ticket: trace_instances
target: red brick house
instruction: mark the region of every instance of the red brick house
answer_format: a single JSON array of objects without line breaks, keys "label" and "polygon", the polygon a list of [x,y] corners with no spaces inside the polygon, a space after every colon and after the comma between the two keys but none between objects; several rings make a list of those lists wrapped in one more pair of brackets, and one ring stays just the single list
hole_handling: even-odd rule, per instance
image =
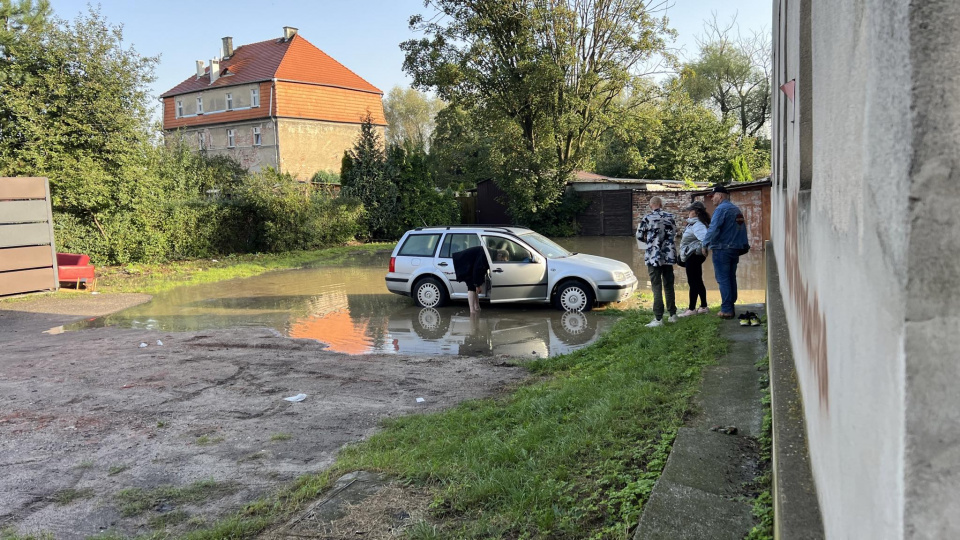
[{"label": "red brick house", "polygon": [[283,37],[233,48],[231,37],[223,38],[223,57],[209,62],[197,61],[196,73],[162,95],[163,109],[163,127],[166,137],[181,136],[192,146],[215,155],[230,155],[249,170],[256,171],[269,166],[304,180],[321,170],[339,172],[342,154],[356,142],[363,116],[370,114],[374,124],[383,129],[386,124],[382,103],[383,92],[298,35],[296,28],[285,27]]}]

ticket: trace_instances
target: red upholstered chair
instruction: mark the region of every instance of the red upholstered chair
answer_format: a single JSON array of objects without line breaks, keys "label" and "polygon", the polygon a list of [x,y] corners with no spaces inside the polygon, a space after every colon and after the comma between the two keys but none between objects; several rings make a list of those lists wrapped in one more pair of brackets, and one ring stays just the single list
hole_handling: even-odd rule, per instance
[{"label": "red upholstered chair", "polygon": [[85,283],[87,288],[96,289],[96,283],[95,266],[90,264],[89,256],[82,254],[57,253],[58,275],[58,279],[62,282],[66,281],[75,282],[78,290],[81,282]]}]

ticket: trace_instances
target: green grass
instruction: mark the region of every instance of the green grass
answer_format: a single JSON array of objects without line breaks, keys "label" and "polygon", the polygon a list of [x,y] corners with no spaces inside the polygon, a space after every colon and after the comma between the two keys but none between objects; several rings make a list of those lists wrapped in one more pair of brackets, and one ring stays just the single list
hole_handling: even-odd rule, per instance
[{"label": "green grass", "polygon": [[208,480],[203,480],[183,487],[165,486],[150,490],[139,488],[126,489],[117,493],[115,497],[122,515],[129,517],[139,515],[148,510],[164,504],[176,505],[187,503],[198,503],[233,492],[235,488],[232,484]]},{"label": "green grass", "polygon": [[224,441],[224,437],[220,436],[216,437],[211,437],[207,435],[203,435],[195,439],[195,444],[199,446],[208,446],[212,445],[217,444]]},{"label": "green grass", "polygon": [[284,441],[288,440],[292,438],[292,435],[291,435],[287,433],[275,433],[270,436],[270,440],[273,441]]},{"label": "green grass", "polygon": [[47,532],[43,532],[23,534],[18,533],[15,528],[10,527],[0,530],[0,540],[54,540],[54,534]]},{"label": "green grass", "polygon": [[187,521],[191,518],[185,511],[178,509],[151,517],[147,524],[150,529],[164,529],[168,527],[177,525]]},{"label": "green grass", "polygon": [[713,361],[726,347],[718,337],[718,320],[701,316],[656,329],[647,329],[648,312],[630,312],[593,346],[563,357],[538,360],[527,365],[548,380],[522,387],[506,399],[473,401],[438,414],[410,416],[389,420],[381,433],[342,452],[335,467],[341,471],[360,469],[385,471],[436,488],[435,512],[447,528],[444,534],[468,538],[496,536],[553,537],[623,536],[634,523],[664,465],[674,438],[700,382],[701,366]]},{"label": "green grass", "polygon": [[773,540],[774,516],[772,492],[772,476],[770,471],[772,460],[772,420],[771,399],[769,383],[769,358],[766,356],[757,362],[756,367],[764,373],[761,378],[762,390],[762,396],[761,401],[764,413],[761,434],[758,440],[760,444],[760,466],[764,473],[753,483],[761,489],[753,502],[752,512],[757,522],[747,536],[745,540]]},{"label": "green grass", "polygon": [[356,246],[342,246],[313,251],[290,252],[275,254],[255,254],[231,255],[210,259],[201,259],[160,264],[130,264],[122,266],[98,268],[98,290],[105,293],[114,292],[118,293],[133,292],[156,294],[182,285],[208,283],[253,276],[274,270],[304,267],[342,264],[358,253],[391,250],[394,244],[375,243]]},{"label": "green grass", "polygon": [[108,476],[114,476],[127,470],[131,467],[126,464],[120,464],[109,467],[108,472]]},{"label": "green grass", "polygon": [[88,488],[82,489],[67,488],[56,492],[51,496],[51,500],[56,504],[61,505],[67,505],[79,500],[92,497],[94,494],[93,490]]}]

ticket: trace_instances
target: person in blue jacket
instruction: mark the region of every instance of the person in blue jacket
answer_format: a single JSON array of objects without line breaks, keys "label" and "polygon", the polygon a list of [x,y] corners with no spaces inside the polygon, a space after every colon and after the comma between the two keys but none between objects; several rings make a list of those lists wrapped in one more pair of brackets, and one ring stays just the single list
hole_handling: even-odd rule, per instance
[{"label": "person in blue jacket", "polygon": [[717,183],[711,194],[712,201],[716,206],[708,229],[703,241],[704,253],[711,252],[716,280],[719,286],[721,298],[720,318],[731,319],[735,317],[734,305],[737,299],[737,286],[736,273],[739,257],[749,251],[749,245],[744,217],[740,209],[729,201],[729,190]]}]

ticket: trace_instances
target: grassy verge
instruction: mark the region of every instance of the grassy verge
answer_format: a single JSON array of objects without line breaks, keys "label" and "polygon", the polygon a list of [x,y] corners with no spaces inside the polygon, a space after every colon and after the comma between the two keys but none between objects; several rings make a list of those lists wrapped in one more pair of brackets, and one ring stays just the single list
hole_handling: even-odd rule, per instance
[{"label": "grassy verge", "polygon": [[[573,537],[624,538],[636,523],[642,507],[665,464],[672,442],[688,411],[701,378],[701,368],[724,352],[725,343],[718,336],[718,320],[713,317],[694,317],[656,329],[644,328],[650,314],[631,311],[594,345],[570,355],[525,364],[540,378],[504,398],[471,401],[441,413],[409,416],[387,421],[379,435],[342,451],[335,466],[321,474],[305,477],[275,500],[258,502],[219,526],[241,531],[298,510],[328,487],[340,474],[359,469],[383,471],[434,489],[434,523],[428,527],[412,528],[409,536],[418,537],[417,530],[430,531],[426,536],[468,538],[511,537],[538,538]],[[213,532],[197,531],[192,538],[213,538]]]},{"label": "grassy verge", "polygon": [[755,482],[755,487],[760,491],[753,502],[752,512],[757,522],[746,538],[748,540],[773,540],[773,522],[774,518],[772,492],[772,461],[772,419],[771,400],[769,384],[769,358],[766,356],[757,363],[757,368],[763,372],[761,383],[763,387],[762,403],[764,413],[761,434],[758,440],[760,444],[760,469],[762,473]]},{"label": "grassy verge", "polygon": [[[372,243],[368,244],[334,247],[320,250],[265,254],[230,255],[214,259],[200,259],[157,264],[141,264],[135,263],[119,266],[105,266],[97,268],[98,279],[97,290],[103,293],[141,293],[154,294],[185,285],[208,283],[253,276],[274,270],[343,264],[359,254],[391,250],[395,244],[389,243]],[[62,287],[56,294],[62,296],[89,294],[86,289],[77,290]],[[29,295],[23,297],[0,299],[0,302],[28,301],[37,295]]]}]

